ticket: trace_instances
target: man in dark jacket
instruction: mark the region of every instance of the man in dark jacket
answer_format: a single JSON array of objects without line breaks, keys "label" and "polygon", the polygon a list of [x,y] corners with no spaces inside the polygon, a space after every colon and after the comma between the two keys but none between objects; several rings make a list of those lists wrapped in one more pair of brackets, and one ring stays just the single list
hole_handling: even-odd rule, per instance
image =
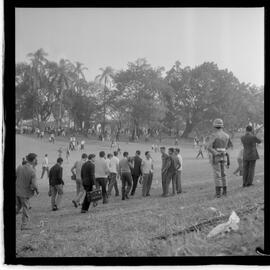
[{"label": "man in dark jacket", "polygon": [[171,174],[169,171],[170,166],[171,168],[172,160],[170,156],[166,154],[165,149],[165,147],[160,147],[160,151],[162,155],[161,157],[162,159],[161,178],[162,176],[162,187],[163,191],[162,196],[164,197],[168,197],[168,190],[172,175]]},{"label": "man in dark jacket", "polygon": [[246,134],[240,138],[244,148],[243,155],[243,187],[246,187],[251,186],[253,181],[255,169],[256,160],[260,158],[259,157],[257,150],[256,145],[257,144],[261,143],[261,140],[259,139],[253,134],[251,125],[246,128]]},{"label": "man in dark jacket", "polygon": [[88,157],[88,161],[87,161],[82,165],[81,172],[81,177],[84,189],[86,191],[84,200],[82,206],[81,213],[86,213],[88,210],[91,202],[89,202],[87,196],[87,192],[89,192],[93,190],[93,185],[95,185],[95,166],[94,162],[95,156],[94,154],[90,154]]},{"label": "man in dark jacket", "polygon": [[132,187],[131,195],[132,197],[135,193],[139,177],[142,175],[141,170],[142,159],[140,157],[140,152],[141,151],[137,150],[134,159],[134,167],[132,171],[133,186]]},{"label": "man in dark jacket", "polygon": [[62,177],[62,166],[63,160],[60,156],[57,160],[57,163],[50,169],[49,174],[49,182],[51,194],[51,200],[52,210],[55,211],[59,209],[60,203],[62,199],[63,191],[63,187],[64,183]]}]

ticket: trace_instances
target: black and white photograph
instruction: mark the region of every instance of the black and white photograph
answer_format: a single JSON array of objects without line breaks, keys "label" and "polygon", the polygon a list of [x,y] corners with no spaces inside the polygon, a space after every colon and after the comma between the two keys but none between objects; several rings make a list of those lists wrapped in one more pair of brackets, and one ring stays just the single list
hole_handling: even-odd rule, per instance
[{"label": "black and white photograph", "polygon": [[265,65],[265,7],[220,7],[130,8],[88,7],[75,8],[15,7],[15,149],[16,235],[16,258],[149,257],[151,263],[152,257],[206,257],[259,256],[256,247],[264,248],[264,105]]}]

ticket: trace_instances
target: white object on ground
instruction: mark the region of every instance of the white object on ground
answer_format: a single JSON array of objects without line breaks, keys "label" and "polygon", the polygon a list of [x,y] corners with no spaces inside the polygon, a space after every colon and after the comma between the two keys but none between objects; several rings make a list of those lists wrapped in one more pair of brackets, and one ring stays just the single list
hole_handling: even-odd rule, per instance
[{"label": "white object on ground", "polygon": [[225,223],[220,224],[218,225],[213,229],[210,232],[207,236],[207,238],[213,237],[221,233],[223,233],[228,232],[232,230],[237,231],[239,228],[238,223],[240,222],[240,218],[238,216],[235,212],[236,211],[232,211],[231,216],[230,214],[229,220]]}]

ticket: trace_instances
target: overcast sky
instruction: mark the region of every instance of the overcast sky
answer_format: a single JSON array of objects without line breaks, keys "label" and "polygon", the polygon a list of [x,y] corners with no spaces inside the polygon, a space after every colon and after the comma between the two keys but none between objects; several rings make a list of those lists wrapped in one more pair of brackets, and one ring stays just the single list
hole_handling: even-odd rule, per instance
[{"label": "overcast sky", "polygon": [[216,62],[220,69],[228,68],[242,82],[248,82],[260,85],[264,85],[264,8],[138,8],[134,9],[106,8],[16,8],[16,62],[26,61],[28,54],[42,47],[48,54],[48,60],[58,61],[62,58],[81,62],[89,69],[85,71],[86,79],[91,80],[100,73],[99,68],[110,66],[117,70],[125,69],[128,63],[144,56],[153,67],[164,66],[166,70],[170,69],[178,59],[183,65],[193,67],[207,61]]}]

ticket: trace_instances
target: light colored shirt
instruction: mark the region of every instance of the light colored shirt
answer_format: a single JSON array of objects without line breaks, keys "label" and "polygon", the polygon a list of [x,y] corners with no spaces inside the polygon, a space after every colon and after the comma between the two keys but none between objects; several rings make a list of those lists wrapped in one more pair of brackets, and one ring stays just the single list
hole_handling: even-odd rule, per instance
[{"label": "light colored shirt", "polygon": [[75,167],[76,175],[76,179],[79,179],[80,181],[81,177],[81,171],[82,165],[86,162],[82,160],[79,161],[76,161],[73,167],[74,169]]},{"label": "light colored shirt", "polygon": [[37,185],[36,170],[28,163],[24,165],[19,165],[16,170],[16,196],[27,198],[31,198],[34,194],[34,190],[38,190]]},{"label": "light colored shirt", "polygon": [[111,173],[115,173],[118,174],[119,168],[119,159],[115,156],[113,156],[110,161],[109,166],[109,168]]},{"label": "light colored shirt", "polygon": [[44,157],[42,164],[42,167],[48,167],[49,166],[48,157]]},{"label": "light colored shirt", "polygon": [[106,159],[102,158],[98,158],[95,162],[95,178],[107,178],[107,174],[108,175],[110,171],[108,167]]},{"label": "light colored shirt", "polygon": [[181,166],[180,167],[178,170],[178,171],[182,171],[183,167],[183,160],[181,155],[179,154],[177,154],[177,156],[179,160]]},{"label": "light colored shirt", "polygon": [[152,159],[144,159],[143,161],[142,159],[141,169],[143,174],[148,174],[153,172],[152,170],[153,166],[153,162]]}]

